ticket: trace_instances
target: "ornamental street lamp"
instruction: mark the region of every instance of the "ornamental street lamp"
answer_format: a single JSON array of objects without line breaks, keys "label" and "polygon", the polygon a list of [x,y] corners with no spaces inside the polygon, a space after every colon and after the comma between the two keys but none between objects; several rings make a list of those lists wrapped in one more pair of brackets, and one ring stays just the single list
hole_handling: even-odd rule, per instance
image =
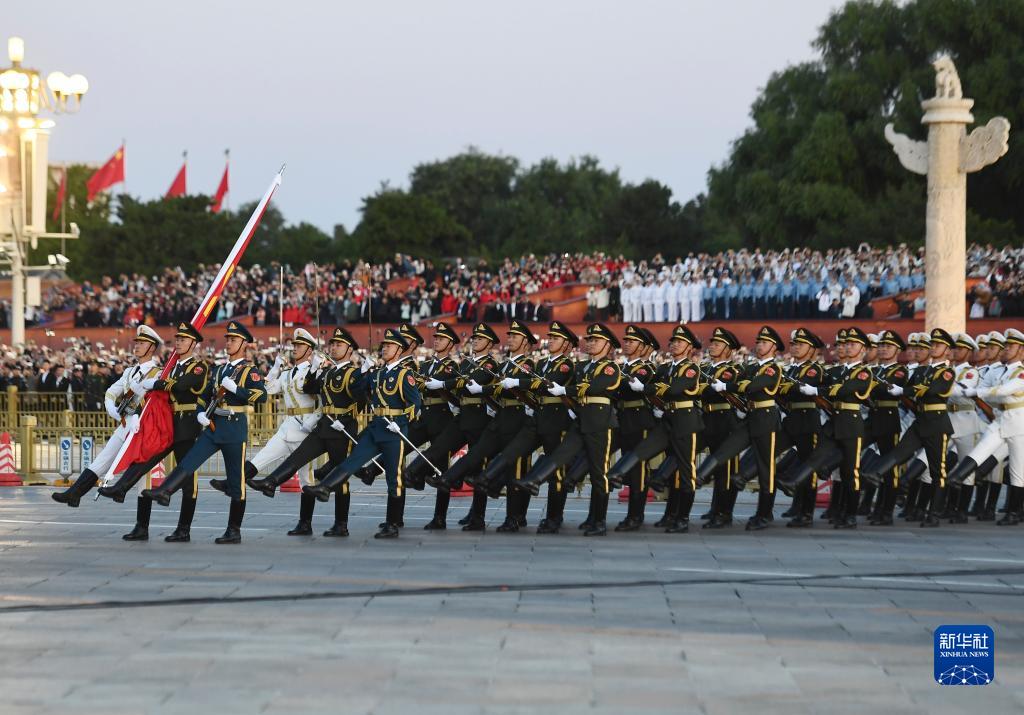
[{"label": "ornamental street lamp", "polygon": [[[88,90],[88,80],[81,74],[66,75],[62,72],[52,72],[43,83],[40,71],[22,66],[25,50],[24,41],[18,37],[10,37],[7,44],[10,67],[0,69],[0,264],[9,264],[12,278],[11,324],[13,345],[23,344],[25,337],[26,274],[32,267],[24,265],[26,246],[36,247],[38,238],[78,238],[77,227],[72,224],[71,234],[47,233],[45,224],[48,182],[48,145],[50,130],[56,125],[52,119],[39,117],[44,110],[54,114],[74,113],[80,108],[82,99]],[[29,294],[37,301],[38,285],[33,284]]]}]

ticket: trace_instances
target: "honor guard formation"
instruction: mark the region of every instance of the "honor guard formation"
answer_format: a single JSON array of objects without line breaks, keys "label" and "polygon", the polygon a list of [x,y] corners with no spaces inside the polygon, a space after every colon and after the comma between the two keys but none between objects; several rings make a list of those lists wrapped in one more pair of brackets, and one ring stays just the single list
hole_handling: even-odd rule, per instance
[{"label": "honor guard formation", "polygon": [[[163,339],[150,327],[138,327],[133,349],[137,362],[106,392],[105,407],[118,426],[90,467],[54,499],[74,508],[114,465],[129,434],[140,432],[140,408],[152,392],[169,401],[174,433],[169,446],[145,461],[134,462],[98,493],[121,503],[138,486],[136,525],[124,540],[147,540],[152,502],[167,507],[176,491],[182,493],[178,525],[165,541],[188,542],[198,494],[197,468],[220,451],[226,474],[210,484],[230,499],[227,529],[216,543],[239,543],[247,498],[254,491],[270,497],[297,472],[302,486],[297,524],[288,535],[311,535],[315,503],[334,501],[334,524],[323,536],[346,537],[352,482],[388,484],[387,507],[375,538],[397,538],[403,526],[407,489],[437,491],[433,517],[423,529],[446,530],[451,492],[468,484],[474,491],[469,512],[458,523],[464,531],[485,531],[487,501],[506,495],[504,520],[496,531],[513,534],[526,528],[529,503],[547,483],[545,517],[535,526],[538,534],[559,534],[567,495],[590,480],[589,513],[578,528],[586,536],[605,536],[609,496],[616,489],[629,488],[627,515],[613,530],[628,533],[645,528],[648,490],[665,492],[664,513],[652,526],[670,533],[687,533],[697,489],[711,489],[711,507],[700,519],[705,530],[730,529],[738,492],[757,482],[757,509],[743,527],[750,532],[772,527],[776,491],[792,497],[785,526],[812,528],[820,488],[829,481],[828,505],[817,517],[837,529],[893,525],[896,518],[925,527],[989,520],[1002,527],[1020,524],[1024,504],[1024,334],[1014,329],[974,336],[937,329],[904,337],[888,329],[874,336],[855,326],[838,330],[830,351],[823,338],[802,327],[785,338],[769,325],[762,327],[748,353],[729,329],[716,326],[705,344],[685,325],[677,325],[664,348],[648,329],[630,323],[620,338],[603,323],[591,323],[582,337],[555,320],[541,343],[526,324],[513,319],[503,334],[480,322],[463,341],[448,323],[434,323],[429,359],[417,360],[426,340],[412,325],[386,330],[376,355],[360,359],[358,342],[343,328],[334,328],[324,356],[314,335],[296,328],[289,361],[281,354],[265,377],[245,357],[253,336],[239,322],[228,323],[225,362],[214,367],[194,355],[202,336],[190,323],[179,323],[173,339],[177,362],[163,378],[156,356]],[[247,454],[248,413],[271,395],[281,395],[280,428],[257,454]],[[177,465],[158,488],[143,482],[151,468],[173,451]]]}]

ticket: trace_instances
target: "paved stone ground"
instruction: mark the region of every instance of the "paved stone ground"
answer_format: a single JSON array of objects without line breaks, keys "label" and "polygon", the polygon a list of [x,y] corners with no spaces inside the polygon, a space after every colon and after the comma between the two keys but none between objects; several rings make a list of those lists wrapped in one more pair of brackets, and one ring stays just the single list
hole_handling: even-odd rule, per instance
[{"label": "paved stone ground", "polygon": [[[227,516],[223,496],[204,488],[191,544],[169,545],[158,538],[172,529],[177,510],[155,510],[150,543],[128,544],[118,539],[133,523],[133,508],[89,499],[77,511],[53,503],[46,488],[0,490],[0,713],[27,713],[503,713],[525,712],[690,713],[850,713],[1020,712],[1024,707],[1024,531],[986,524],[926,530],[912,526],[839,532],[830,529],[706,532],[670,536],[653,530],[586,540],[574,530],[554,538],[532,534],[544,502],[534,499],[528,532],[512,535],[423,532],[432,509],[432,493],[410,495],[402,539],[378,542],[371,537],[383,513],[383,492],[362,491],[353,498],[352,538],[286,537],[297,512],[297,494],[251,498],[241,546],[214,546]],[[987,623],[996,631],[996,682],[987,687],[947,688],[932,683],[932,629],[946,623]],[[587,502],[570,499],[567,519],[582,521]],[[315,522],[318,533],[331,524],[330,510],[321,504]],[[453,500],[450,524],[465,513],[469,500]],[[500,523],[501,509],[491,506],[491,526]],[[707,492],[700,494],[694,515],[706,508]],[[744,498],[737,513],[751,513],[754,505]],[[620,518],[624,507],[614,504],[612,519]]]}]

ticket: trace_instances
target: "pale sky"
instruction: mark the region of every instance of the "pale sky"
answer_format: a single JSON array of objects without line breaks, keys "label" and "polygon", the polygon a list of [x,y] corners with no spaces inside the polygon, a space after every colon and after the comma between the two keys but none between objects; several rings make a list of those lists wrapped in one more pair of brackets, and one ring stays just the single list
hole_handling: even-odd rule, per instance
[{"label": "pale sky", "polygon": [[91,86],[80,113],[58,118],[51,142],[51,162],[103,162],[126,138],[128,192],[146,199],[164,194],[180,165],[182,150],[189,150],[189,192],[213,193],[223,168],[223,149],[231,148],[232,205],[258,198],[282,161],[289,165],[277,201],[289,222],[308,221],[330,232],[335,223],[356,226],[361,200],[385,181],[405,187],[414,164],[450,156],[469,146],[518,157],[527,165],[547,156],[560,160],[591,153],[632,183],[653,177],[669,185],[681,204],[704,190],[707,170],[726,157],[730,143],[750,125],[749,106],[772,72],[815,56],[809,44],[837,2],[833,0],[745,0],[693,1],[525,0],[502,4],[480,0],[378,0],[374,2],[234,2],[182,0],[172,3],[62,0],[51,2],[7,2],[3,10],[0,36],[21,35],[26,43],[26,65],[43,71],[82,72]]}]

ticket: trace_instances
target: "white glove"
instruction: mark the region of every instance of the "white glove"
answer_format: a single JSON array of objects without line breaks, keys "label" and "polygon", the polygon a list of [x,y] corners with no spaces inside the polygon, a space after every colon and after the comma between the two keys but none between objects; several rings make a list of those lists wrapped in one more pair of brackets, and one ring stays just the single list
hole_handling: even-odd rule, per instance
[{"label": "white glove", "polygon": [[118,421],[122,418],[118,412],[117,407],[114,401],[110,398],[106,398],[104,402],[105,409],[110,417]]},{"label": "white glove", "polygon": [[644,392],[644,384],[635,377],[630,380],[628,384],[631,390],[635,392]]},{"label": "white glove", "polygon": [[140,384],[143,389],[148,391],[154,389],[157,379],[155,378],[148,378],[143,380]]},{"label": "white glove", "polygon": [[143,387],[141,382],[133,382],[128,386],[132,392],[139,397],[143,397],[145,395],[146,389]]},{"label": "white glove", "polygon": [[369,358],[365,358],[361,364],[360,368],[360,372],[364,374],[372,369],[372,362]]},{"label": "white glove", "polygon": [[494,417],[496,416],[496,412],[492,407],[488,406],[486,408],[486,412],[489,417]]},{"label": "white glove", "polygon": [[662,418],[664,414],[664,411],[659,409],[654,409],[653,411],[653,415],[658,419]]},{"label": "white glove", "polygon": [[899,396],[904,393],[904,389],[900,386],[896,385],[891,385],[888,390],[889,394],[895,396]]},{"label": "white glove", "polygon": [[127,418],[126,422],[126,426],[128,430],[131,434],[137,434],[140,428],[140,416],[137,414],[133,414]]},{"label": "white glove", "polygon": [[556,383],[551,387],[547,390],[550,395],[558,397],[566,394],[566,390],[564,386]]},{"label": "white glove", "polygon": [[401,433],[401,428],[396,421],[390,421],[387,425],[387,430],[396,434]]},{"label": "white glove", "polygon": [[315,353],[311,359],[310,366],[313,371],[317,370],[323,362],[323,356],[319,353]]},{"label": "white glove", "polygon": [[211,422],[210,418],[203,412],[199,412],[197,415],[197,420],[199,424],[203,427],[209,426]]},{"label": "white glove", "polygon": [[519,383],[517,379],[510,377],[505,377],[501,382],[502,388],[507,389],[514,389],[519,387]]},{"label": "white glove", "polygon": [[473,380],[470,380],[466,386],[466,389],[472,394],[481,394],[484,388]]},{"label": "white glove", "polygon": [[340,432],[344,432],[345,430],[344,426],[339,420],[335,419],[331,423],[330,427],[336,431]]},{"label": "white glove", "polygon": [[577,418],[577,416],[573,410],[568,410],[568,414],[572,420],[578,419]]},{"label": "white glove", "polygon": [[818,391],[817,387],[808,385],[799,385],[799,393],[806,395],[817,395]]},{"label": "white glove", "polygon": [[425,381],[424,385],[427,390],[437,390],[442,389],[444,385],[443,381],[433,378],[432,378]]},{"label": "white glove", "polygon": [[460,414],[461,411],[459,407],[449,402],[448,405],[452,415],[456,416]]},{"label": "white glove", "polygon": [[222,378],[220,385],[222,387],[229,392],[233,394],[237,391],[238,387],[235,381],[229,376],[226,376]]},{"label": "white glove", "polygon": [[535,415],[534,410],[528,406],[524,406],[524,411],[527,416],[532,417]]},{"label": "white glove", "polygon": [[711,388],[716,392],[721,392],[726,391],[727,387],[726,383],[725,383],[720,380],[716,380],[711,384]]}]

